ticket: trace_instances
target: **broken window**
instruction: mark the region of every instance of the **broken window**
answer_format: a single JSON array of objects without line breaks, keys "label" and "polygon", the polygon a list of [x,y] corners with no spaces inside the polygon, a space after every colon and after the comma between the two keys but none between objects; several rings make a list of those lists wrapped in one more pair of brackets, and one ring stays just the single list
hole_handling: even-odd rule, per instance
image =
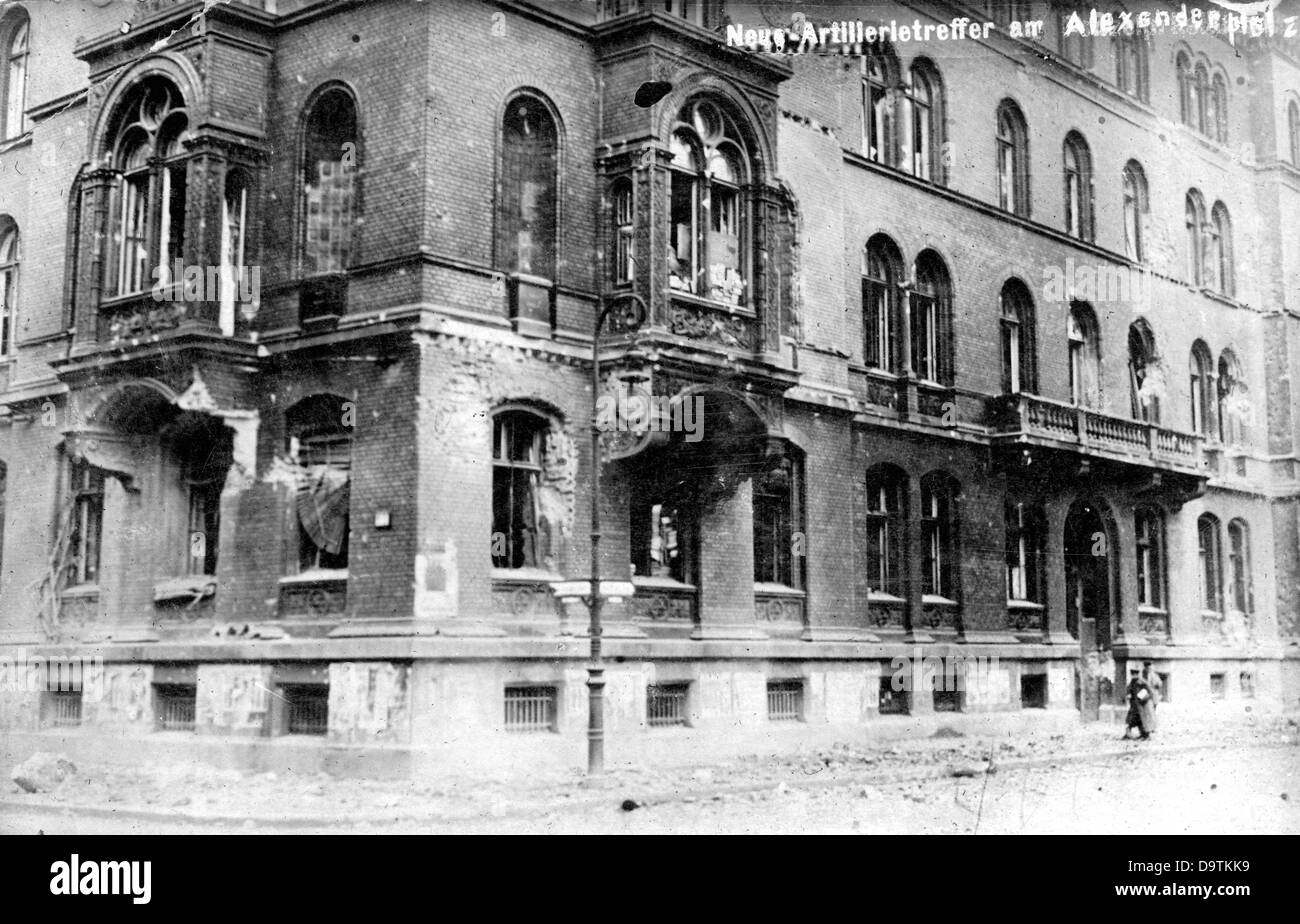
[{"label": "broken window", "polygon": [[299,565],[300,571],[344,569],[348,568],[351,452],[351,430],[347,423],[350,410],[346,401],[334,395],[315,395],[296,404],[287,414],[290,437],[290,456],[300,469],[299,486],[295,500],[295,509],[298,526]]},{"label": "broken window", "polygon": [[1158,425],[1160,418],[1160,404],[1164,389],[1163,376],[1156,353],[1153,333],[1145,321],[1138,321],[1130,325],[1128,340],[1131,410],[1134,419]]},{"label": "broken window", "polygon": [[356,106],[350,93],[335,86],[317,96],[307,116],[304,149],[302,200],[302,271],[304,275],[346,272],[353,258],[353,227],[357,219],[357,168],[359,133]]},{"label": "broken window", "polygon": [[495,416],[493,424],[493,516],[491,554],[494,567],[505,568],[539,567],[544,561],[547,551],[541,548],[540,511],[538,490],[542,469],[543,439],[547,422],[539,416],[525,411],[506,411]]},{"label": "broken window", "polygon": [[671,163],[668,267],[671,287],[675,289],[735,305],[745,303],[748,276],[747,239],[747,211],[742,188],[748,180],[748,158],[735,125],[715,104],[701,100],[685,107],[670,139]]},{"label": "broken window", "polygon": [[790,451],[785,454],[778,467],[754,477],[752,498],[754,557],[754,579],[756,583],[775,583],[798,589],[802,588],[802,549],[795,544],[802,542],[803,524],[803,510],[802,463]]},{"label": "broken window", "polygon": [[66,561],[67,574],[65,583],[69,586],[96,583],[99,574],[105,479],[103,470],[82,461],[72,461],[69,466],[70,478],[71,520]]},{"label": "broken window", "polygon": [[696,520],[690,507],[662,500],[634,505],[631,525],[633,574],[637,576],[669,578],[684,583],[694,583]]},{"label": "broken window", "polygon": [[188,131],[188,117],[182,96],[169,81],[152,77],[140,87],[125,108],[115,142],[114,165],[120,174],[112,215],[111,240],[116,256],[105,264],[111,276],[109,291],[118,296],[138,294],[155,284],[166,285],[179,281],[172,278],[175,264],[183,256],[188,163],[183,143]]},{"label": "broken window", "polygon": [[1236,611],[1245,614],[1251,614],[1254,610],[1253,585],[1251,571],[1248,527],[1242,519],[1234,519],[1228,525],[1229,549],[1229,575],[1232,605]]}]

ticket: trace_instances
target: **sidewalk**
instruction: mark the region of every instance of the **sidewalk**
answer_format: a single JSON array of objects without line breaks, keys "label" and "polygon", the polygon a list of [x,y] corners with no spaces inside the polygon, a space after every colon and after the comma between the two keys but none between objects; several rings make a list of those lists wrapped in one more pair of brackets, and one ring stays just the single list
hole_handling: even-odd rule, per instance
[{"label": "sidewalk", "polygon": [[964,738],[941,727],[933,737],[921,740],[814,745],[781,755],[753,755],[684,767],[619,768],[592,780],[575,771],[548,771],[521,765],[493,773],[406,780],[345,780],[320,774],[280,773],[247,774],[192,765],[152,764],[136,768],[87,764],[52,792],[29,794],[7,781],[0,812],[47,810],[88,816],[250,827],[264,826],[313,828],[359,824],[382,825],[402,821],[455,821],[482,818],[530,817],[628,802],[640,806],[846,786],[872,786],[884,783],[942,777],[978,777],[989,771],[1101,760],[1125,753],[1174,753],[1193,750],[1300,744],[1300,725],[1294,717],[1266,716],[1249,722],[1172,717],[1151,741],[1121,741],[1120,726],[1102,723],[1076,726],[1068,731]]}]

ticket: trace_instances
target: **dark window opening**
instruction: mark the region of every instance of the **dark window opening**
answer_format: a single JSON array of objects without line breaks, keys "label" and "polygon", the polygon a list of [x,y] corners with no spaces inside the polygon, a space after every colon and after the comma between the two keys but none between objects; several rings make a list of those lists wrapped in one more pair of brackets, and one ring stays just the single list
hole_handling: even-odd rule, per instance
[{"label": "dark window opening", "polygon": [[1031,708],[1038,709],[1046,708],[1048,700],[1047,675],[1043,674],[1022,674],[1020,680],[1021,707],[1027,709]]},{"label": "dark window opening", "polygon": [[280,687],[280,694],[284,699],[287,735],[326,735],[328,727],[329,686],[325,684],[286,684]]},{"label": "dark window opening", "polygon": [[545,562],[547,550],[543,549],[542,515],[539,505],[538,490],[543,460],[543,438],[547,424],[542,417],[523,411],[507,411],[497,415],[493,422],[493,515],[491,552],[493,566],[500,568],[538,567]]},{"label": "dark window opening", "polygon": [[801,721],[803,714],[803,695],[804,685],[802,680],[786,680],[782,681],[769,681],[766,686],[768,717],[770,721]]},{"label": "dark window opening", "polygon": [[879,685],[878,705],[879,715],[906,715],[911,713],[911,704],[910,691],[906,689],[894,689],[894,680],[892,675],[885,675],[880,678]]},{"label": "dark window opening", "polygon": [[308,275],[345,272],[354,260],[354,228],[359,219],[358,184],[359,135],[356,106],[350,94],[338,87],[324,91],[313,103],[305,121],[301,214],[302,238],[302,273]]},{"label": "dark window opening", "polygon": [[156,724],[160,730],[178,730],[191,731],[195,729],[197,688],[194,684],[154,684]]}]

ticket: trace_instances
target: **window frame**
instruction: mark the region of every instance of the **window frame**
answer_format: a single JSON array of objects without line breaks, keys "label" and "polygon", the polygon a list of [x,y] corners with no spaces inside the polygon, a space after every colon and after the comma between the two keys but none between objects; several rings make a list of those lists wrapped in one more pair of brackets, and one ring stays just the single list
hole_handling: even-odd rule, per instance
[{"label": "window frame", "polygon": [[1202,513],[1197,520],[1200,602],[1202,612],[1222,615],[1225,611],[1225,593],[1223,574],[1221,525],[1217,517],[1209,513]]},{"label": "window frame", "polygon": [[1025,501],[1013,501],[1008,498],[1004,503],[1006,592],[1008,603],[1045,605],[1046,588],[1044,579],[1045,549],[1045,517],[1040,505]]},{"label": "window frame", "polygon": [[[670,143],[676,151],[669,165],[667,214],[669,249],[674,264],[669,267],[670,287],[705,300],[753,310],[752,286],[754,265],[751,197],[749,192],[757,167],[738,123],[721,100],[709,95],[692,97],[681,107],[670,131]],[[735,240],[735,266],[713,262],[712,235]],[[711,165],[718,161],[737,174],[729,180],[717,176]],[[681,235],[687,226],[691,237],[689,259],[683,260]],[[675,220],[682,208],[689,210],[689,224]],[[722,283],[714,281],[713,270],[717,265],[724,268]],[[726,214],[735,226],[732,235],[723,226]],[[688,274],[685,279],[675,270],[685,263]],[[691,163],[680,163],[682,153],[689,156]]]},{"label": "window frame", "polygon": [[1090,153],[1086,140],[1078,132],[1069,132],[1063,144],[1062,155],[1064,187],[1065,232],[1078,239],[1089,242],[1093,240],[1093,185]]},{"label": "window frame", "polygon": [[1255,609],[1249,528],[1244,519],[1238,517],[1231,520],[1227,526],[1228,540],[1228,572],[1227,576],[1228,592],[1224,603],[1231,601],[1234,610],[1247,616],[1254,615]]},{"label": "window frame", "polygon": [[[498,534],[505,535],[506,547],[502,555],[491,554],[492,568],[511,570],[545,567],[545,551],[542,547],[543,532],[541,527],[538,495],[544,470],[545,436],[550,428],[549,419],[532,410],[513,406],[500,409],[491,416],[492,519],[491,528],[493,538]],[[502,479],[508,489],[505,510],[499,509]],[[531,505],[532,526],[527,525],[529,511],[516,505]],[[521,435],[515,432],[520,426],[527,428]],[[522,445],[523,451],[516,456],[516,452]],[[517,491],[521,483],[524,491]]]},{"label": "window frame", "polygon": [[1138,606],[1163,611],[1167,611],[1166,527],[1164,513],[1157,508],[1148,506],[1139,506],[1134,512],[1136,565],[1138,588]]},{"label": "window frame", "polygon": [[0,362],[15,358],[18,321],[18,295],[19,291],[22,239],[18,226],[7,216],[0,216]]},{"label": "window frame", "polygon": [[[355,92],[345,84],[333,82],[318,86],[303,108],[301,118],[297,205],[299,227],[295,243],[298,273],[301,278],[347,273],[359,260],[363,209],[360,165],[362,161],[362,135],[361,112]],[[326,211],[325,196],[330,193],[342,200],[337,223],[313,222],[313,195],[318,194],[321,215]],[[313,228],[338,234],[340,238],[339,254],[335,260],[332,246],[317,254],[312,247]],[[339,146],[342,156],[337,160],[310,162],[313,145],[327,146]],[[351,135],[347,131],[349,125],[328,107],[340,105],[336,100],[347,105],[351,122]],[[328,163],[338,168],[332,184],[320,171],[320,165]]]},{"label": "window frame", "polygon": [[8,141],[21,137],[29,131],[26,114],[29,83],[31,54],[31,18],[24,8],[15,6],[8,11],[0,28],[0,78],[3,82],[3,107],[0,111],[0,141]]},{"label": "window frame", "polygon": [[869,595],[882,595],[900,600],[905,599],[906,593],[905,573],[907,475],[893,466],[881,465],[869,469],[865,477],[865,524],[867,528],[867,572]]},{"label": "window frame", "polygon": [[1019,106],[1009,98],[1001,100],[997,109],[996,134],[998,188],[998,205],[1002,210],[1028,219],[1032,212],[1030,199],[1028,135],[1027,124]]},{"label": "window frame", "polygon": [[1022,281],[1012,278],[1004,282],[999,297],[1000,331],[1000,348],[1002,368],[1003,394],[1035,394],[1037,389],[1035,334],[1036,314],[1031,294]]},{"label": "window frame", "polygon": [[[754,582],[779,584],[797,590],[804,590],[803,556],[794,555],[794,535],[803,533],[803,455],[788,447],[778,468],[753,478],[751,501],[754,551]],[[783,472],[784,486],[768,487],[777,481],[777,471]],[[770,547],[760,555],[760,544],[764,538],[770,538]],[[766,520],[763,524],[760,537],[760,520]]]},{"label": "window frame", "polygon": [[1136,160],[1131,160],[1125,165],[1122,175],[1123,203],[1123,226],[1125,242],[1125,253],[1132,260],[1141,264],[1145,259],[1145,218],[1149,209],[1147,184],[1144,171]]},{"label": "window frame", "polygon": [[960,563],[958,502],[960,497],[960,489],[954,478],[944,473],[937,472],[928,474],[921,479],[921,504],[920,519],[922,550],[922,596],[935,596],[954,602],[959,601],[958,578]]},{"label": "window frame", "polygon": [[895,243],[885,235],[873,235],[864,249],[862,282],[864,339],[863,344],[863,361],[868,368],[893,375],[900,374],[903,368],[902,345],[902,301],[899,283],[902,272],[901,256]]},{"label": "window frame", "polygon": [[1194,342],[1189,357],[1189,372],[1190,416],[1192,432],[1209,438],[1219,435],[1216,422],[1218,402],[1213,356],[1204,341],[1198,339]]},{"label": "window frame", "polygon": [[68,587],[97,586],[102,569],[104,504],[106,491],[106,472],[84,460],[70,459],[68,487],[72,519],[67,551]]}]

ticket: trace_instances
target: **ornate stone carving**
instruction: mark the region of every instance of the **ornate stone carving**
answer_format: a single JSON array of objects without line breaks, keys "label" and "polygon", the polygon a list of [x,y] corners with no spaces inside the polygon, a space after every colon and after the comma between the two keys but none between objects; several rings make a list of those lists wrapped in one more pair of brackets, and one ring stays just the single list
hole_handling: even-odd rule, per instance
[{"label": "ornate stone carving", "polygon": [[493,611],[497,614],[506,615],[515,618],[527,618],[559,614],[549,586],[544,582],[494,581],[492,588]]},{"label": "ornate stone carving", "polygon": [[643,619],[659,622],[682,622],[693,623],[696,619],[696,595],[694,591],[678,590],[651,590],[639,589],[631,602],[633,619]]},{"label": "ornate stone carving", "polygon": [[804,625],[804,600],[799,597],[781,595],[755,594],[756,617],[761,621],[771,623],[786,623],[798,625]]},{"label": "ornate stone carving", "polygon": [[1043,611],[1037,608],[1021,607],[1009,607],[1007,613],[1007,626],[1016,631],[1037,631],[1043,628]]},{"label": "ornate stone carving", "polygon": [[104,319],[104,339],[110,342],[146,337],[176,328],[186,319],[188,311],[186,304],[181,302],[169,302],[157,303],[149,301],[121,314],[111,315]]},{"label": "ornate stone carving", "polygon": [[871,601],[868,610],[869,621],[875,626],[883,628],[888,627],[902,628],[904,624],[904,605],[901,601],[897,602],[888,601]]},{"label": "ornate stone carving", "polygon": [[746,318],[710,310],[706,308],[674,303],[669,310],[669,329],[674,334],[718,344],[727,347],[749,350],[755,349],[755,336],[753,322]]},{"label": "ornate stone carving", "polygon": [[279,615],[283,618],[305,618],[316,619],[343,616],[347,607],[347,581],[340,579],[325,579],[317,581],[298,581],[281,584],[279,598]]}]

